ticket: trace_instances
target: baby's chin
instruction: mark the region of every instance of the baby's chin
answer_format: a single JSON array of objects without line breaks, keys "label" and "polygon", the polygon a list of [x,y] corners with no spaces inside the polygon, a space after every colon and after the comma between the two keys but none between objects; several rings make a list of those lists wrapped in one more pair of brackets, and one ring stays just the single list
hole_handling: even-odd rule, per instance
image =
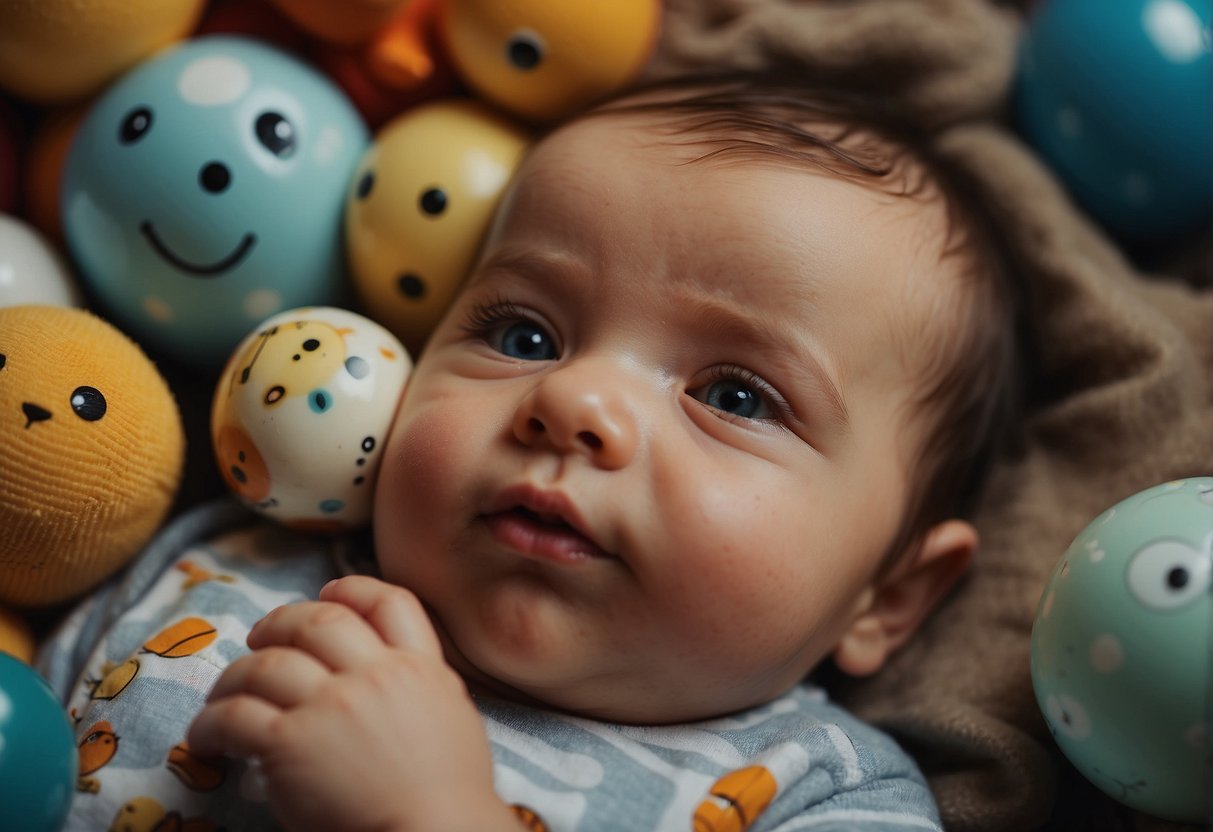
[{"label": "baby's chin", "polygon": [[733,668],[739,672],[730,672],[716,660],[708,667],[690,668],[652,657],[647,667],[638,661],[595,662],[592,654],[605,649],[603,645],[570,640],[565,627],[538,626],[527,628],[527,638],[505,638],[492,622],[474,614],[471,620],[447,626],[432,607],[431,617],[449,665],[461,675],[472,696],[488,696],[525,705],[614,723],[648,725],[691,722],[730,715],[774,700],[804,678],[789,671],[776,675]]},{"label": "baby's chin", "polygon": [[632,677],[615,681],[603,678],[561,679],[548,667],[531,679],[511,668],[489,672],[484,667],[492,667],[491,661],[480,665],[470,660],[445,633],[441,633],[446,659],[461,676],[473,698],[490,697],[528,706],[616,724],[641,725],[681,724],[726,716],[770,701],[787,690],[757,691],[724,690],[719,686],[677,686],[678,690],[664,689],[659,684]]},{"label": "baby's chin", "polygon": [[486,696],[545,710],[556,710],[581,716],[596,717],[571,692],[572,686],[552,676],[550,664],[542,680],[526,673],[527,667],[516,667],[517,662],[504,662],[494,655],[482,656],[474,651],[468,651],[479,658],[479,662],[473,660],[444,629],[437,627],[447,663],[461,676],[473,698]]}]

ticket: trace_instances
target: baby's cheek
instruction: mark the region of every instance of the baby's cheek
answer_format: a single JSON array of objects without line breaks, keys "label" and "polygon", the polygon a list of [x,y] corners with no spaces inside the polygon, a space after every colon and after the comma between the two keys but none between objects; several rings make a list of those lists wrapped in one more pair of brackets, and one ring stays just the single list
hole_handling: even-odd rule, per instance
[{"label": "baby's cheek", "polygon": [[449,515],[451,494],[458,491],[459,473],[463,466],[459,459],[458,429],[440,414],[435,412],[409,413],[402,411],[393,429],[382,461],[376,496],[374,524],[377,555],[387,577],[395,561],[404,559],[440,530],[435,519]]}]

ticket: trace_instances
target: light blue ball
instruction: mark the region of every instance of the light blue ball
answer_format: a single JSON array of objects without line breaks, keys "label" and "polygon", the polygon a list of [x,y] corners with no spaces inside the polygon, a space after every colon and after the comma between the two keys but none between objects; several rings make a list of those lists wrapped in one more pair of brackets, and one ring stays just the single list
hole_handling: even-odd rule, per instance
[{"label": "light blue ball", "polygon": [[1064,553],[1043,593],[1031,637],[1031,673],[1037,700],[1061,750],[1080,772],[1110,796],[1131,807],[1162,818],[1191,822],[1209,821],[1213,812],[1213,748],[1210,744],[1210,652],[1213,647],[1213,476],[1175,481],[1147,489],[1113,506],[1087,526]]},{"label": "light blue ball", "polygon": [[0,828],[9,832],[52,832],[61,828],[71,804],[78,770],[78,757],[69,718],[44,681],[28,666],[9,655],[0,652]]},{"label": "light blue ball", "polygon": [[1112,235],[1128,243],[1158,243],[1190,233],[1213,222],[1213,56],[1210,34],[1211,0],[1047,0],[1035,7],[1021,45],[1014,103],[1020,129],[1078,201]]},{"label": "light blue ball", "polygon": [[342,213],[348,181],[370,138],[364,124],[344,94],[319,72],[281,51],[251,39],[211,35],[187,41],[139,65],[113,85],[92,105],[70,149],[63,180],[62,213],[68,245],[87,285],[115,323],[154,350],[196,366],[219,366],[250,328],[272,313],[303,305],[339,303],[346,287],[342,241]]}]

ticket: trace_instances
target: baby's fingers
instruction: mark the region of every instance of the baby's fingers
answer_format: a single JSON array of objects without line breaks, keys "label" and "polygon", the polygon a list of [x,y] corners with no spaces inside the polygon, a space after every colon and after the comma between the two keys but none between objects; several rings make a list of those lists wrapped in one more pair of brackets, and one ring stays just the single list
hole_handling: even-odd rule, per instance
[{"label": "baby's fingers", "polygon": [[275,725],[282,715],[282,710],[266,701],[252,695],[240,694],[209,703],[196,717],[188,730],[187,741],[191,750],[201,756],[219,756],[248,757],[264,755],[274,747]]},{"label": "baby's fingers", "polygon": [[319,689],[330,677],[330,671],[313,656],[296,649],[280,647],[266,647],[236,660],[222,673],[207,698],[211,702],[241,694],[251,694],[281,708],[291,708],[313,699]]},{"label": "baby's fingers", "polygon": [[350,576],[329,582],[320,592],[321,600],[340,603],[355,611],[374,628],[387,644],[416,651],[434,657],[442,657],[441,646],[423,606],[414,594],[403,588],[368,576]]},{"label": "baby's fingers", "polygon": [[347,670],[381,658],[384,647],[383,639],[358,613],[343,604],[322,602],[304,602],[276,608],[254,625],[247,638],[248,646],[256,650],[272,647],[293,647],[311,655],[323,665],[334,671]]}]

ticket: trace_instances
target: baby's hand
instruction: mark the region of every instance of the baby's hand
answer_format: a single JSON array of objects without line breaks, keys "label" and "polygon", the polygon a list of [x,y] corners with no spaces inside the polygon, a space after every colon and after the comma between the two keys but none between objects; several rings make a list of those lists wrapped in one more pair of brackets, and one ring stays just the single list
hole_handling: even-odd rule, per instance
[{"label": "baby's hand", "polygon": [[196,753],[260,757],[271,803],[278,819],[289,829],[516,829],[510,814],[493,792],[491,756],[481,720],[460,678],[444,661],[440,643],[418,599],[406,590],[360,575],[332,582],[320,592],[320,600],[279,607],[257,623],[247,638],[252,653],[236,661],[222,674],[189,732],[188,741]]}]

